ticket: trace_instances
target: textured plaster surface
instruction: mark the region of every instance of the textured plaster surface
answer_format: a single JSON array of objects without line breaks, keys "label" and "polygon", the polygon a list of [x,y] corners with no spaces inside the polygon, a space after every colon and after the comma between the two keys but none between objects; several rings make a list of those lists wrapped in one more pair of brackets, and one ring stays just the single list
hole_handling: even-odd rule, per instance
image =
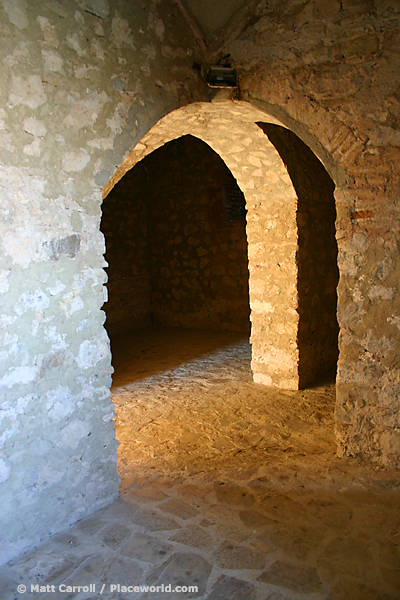
[{"label": "textured plaster surface", "polygon": [[156,3],[95,0],[37,2],[22,0],[0,3],[1,44],[0,103],[0,191],[1,195],[0,248],[1,341],[0,362],[0,480],[2,489],[1,540],[0,562],[9,559],[40,539],[116,498],[118,487],[117,458],[112,405],[110,401],[111,368],[109,341],[103,326],[105,316],[101,309],[105,300],[104,239],[99,230],[102,197],[99,190],[152,123],[172,109],[197,97],[196,86],[203,92],[191,67],[196,52],[177,8]]}]

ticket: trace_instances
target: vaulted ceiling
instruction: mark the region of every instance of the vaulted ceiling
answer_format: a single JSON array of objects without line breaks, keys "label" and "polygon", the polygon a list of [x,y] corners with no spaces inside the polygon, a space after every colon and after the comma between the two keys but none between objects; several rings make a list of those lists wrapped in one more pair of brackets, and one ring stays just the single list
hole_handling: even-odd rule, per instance
[{"label": "vaulted ceiling", "polygon": [[214,35],[224,27],[238,10],[248,3],[248,0],[180,0],[191,16],[196,22],[206,40],[210,41]]}]

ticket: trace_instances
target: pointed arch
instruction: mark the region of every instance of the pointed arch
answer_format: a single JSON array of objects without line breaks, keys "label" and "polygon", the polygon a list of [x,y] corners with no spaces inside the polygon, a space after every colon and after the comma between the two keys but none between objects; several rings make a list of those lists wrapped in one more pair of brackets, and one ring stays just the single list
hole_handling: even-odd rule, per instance
[{"label": "pointed arch", "polygon": [[253,377],[255,382],[290,389],[297,389],[301,386],[299,340],[299,300],[297,255],[298,249],[298,195],[285,163],[274,145],[256,123],[262,121],[285,128],[282,122],[245,102],[225,101],[212,103],[194,103],[174,111],[163,118],[138,143],[103,189],[104,198],[125,173],[146,156],[169,141],[188,135],[197,137],[207,144],[220,156],[235,178],[246,199],[249,272],[249,286],[252,328],[251,336]]}]

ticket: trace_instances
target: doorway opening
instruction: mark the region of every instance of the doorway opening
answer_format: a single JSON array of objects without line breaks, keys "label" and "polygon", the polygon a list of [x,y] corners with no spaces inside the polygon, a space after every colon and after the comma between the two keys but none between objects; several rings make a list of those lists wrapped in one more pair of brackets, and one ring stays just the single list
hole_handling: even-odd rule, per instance
[{"label": "doorway opening", "polygon": [[247,246],[245,224],[245,199],[233,176],[220,157],[205,142],[188,135],[169,142],[146,157],[125,175],[110,193],[103,207],[102,229],[106,239],[109,300],[106,306],[107,318],[106,327],[111,335],[152,325],[226,331],[249,332],[249,306]]},{"label": "doorway opening", "polygon": [[277,150],[287,169],[298,198],[297,212],[298,246],[296,254],[298,306],[299,321],[297,336],[299,355],[299,387],[303,388],[325,376],[335,379],[338,356],[338,342],[339,328],[337,318],[337,289],[339,277],[337,262],[338,249],[335,234],[335,224],[336,216],[334,192],[335,184],[323,165],[307,145],[294,132],[275,124],[259,122],[259,126]]},{"label": "doorway opening", "polygon": [[[157,357],[161,369],[187,361],[235,341],[248,339],[250,330],[249,281],[247,250],[245,198],[232,174],[217,153],[197,137],[186,135],[163,145],[134,166],[115,186],[104,203],[101,227],[106,239],[106,254],[108,277],[107,328],[111,342],[114,368],[113,387],[132,381],[154,372],[158,368],[149,355],[165,344],[165,336],[170,338],[169,349],[175,347],[175,353]],[[151,345],[145,348],[140,344],[144,334]],[[196,331],[190,336],[186,330]],[[140,330],[139,338],[134,332]]]},{"label": "doorway opening", "polygon": [[[162,450],[172,449],[181,431],[177,424],[176,410],[182,415],[185,402],[178,392],[189,378],[194,386],[201,380],[210,384],[226,377],[232,379],[242,372],[247,380],[251,382],[249,334],[250,330],[249,281],[247,249],[245,198],[232,174],[218,154],[200,139],[190,135],[185,135],[158,148],[139,162],[116,184],[104,203],[101,228],[105,236],[109,300],[105,306],[107,317],[106,326],[111,342],[114,370],[112,393],[117,415],[117,438],[120,443],[119,472],[125,478],[130,469],[128,457],[135,454],[135,466],[142,459],[148,466],[149,454],[156,452],[157,440],[163,439]],[[146,391],[151,387],[151,396],[157,396],[157,389],[165,384],[176,391],[176,396],[150,408]],[[196,391],[191,397],[190,411],[207,410],[208,400]],[[201,450],[198,442],[196,456],[218,452],[214,446]],[[140,429],[131,438],[127,433],[132,419]],[[156,424],[150,427],[146,421],[148,413]],[[164,455],[165,464],[170,464],[173,456]]]},{"label": "doorway opening", "polygon": [[[114,364],[113,392],[120,449],[119,471],[122,476],[149,470],[215,474],[229,465],[236,470],[239,453],[245,470],[254,474],[268,469],[268,457],[285,450],[287,439],[298,441],[301,457],[310,441],[328,453],[334,452],[333,414],[335,402],[335,381],[317,393],[299,392],[337,364],[335,205],[333,195],[334,185],[322,164],[297,136],[276,121],[266,122],[259,117],[266,115],[244,103],[191,105],[166,116],[140,142],[104,189],[105,197],[102,229],[106,239],[110,300],[106,308]],[[127,349],[118,344],[127,330],[137,331],[129,340],[130,357],[120,370]],[[314,415],[326,425],[322,443]],[[250,312],[251,347],[248,340]]]}]

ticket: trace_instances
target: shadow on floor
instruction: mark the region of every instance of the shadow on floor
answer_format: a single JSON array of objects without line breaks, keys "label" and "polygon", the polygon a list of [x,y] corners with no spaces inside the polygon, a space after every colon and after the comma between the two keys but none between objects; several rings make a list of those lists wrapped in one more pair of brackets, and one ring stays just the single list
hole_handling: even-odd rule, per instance
[{"label": "shadow on floor", "polygon": [[216,351],[225,347],[248,339],[248,334],[244,332],[226,332],[203,330],[154,327],[132,331],[122,334],[111,336],[112,363],[115,370],[113,377],[112,388],[120,387],[159,373]]},{"label": "shadow on floor", "polygon": [[[250,345],[238,335],[210,332],[142,330],[114,345],[115,363],[124,375],[114,381],[113,399],[116,409],[116,434],[120,443],[118,469],[122,479],[119,499],[0,568],[0,600],[100,600],[362,600],[397,600],[400,596],[400,490],[398,469],[385,469],[354,459],[337,459],[333,428],[334,384],[320,385],[308,390],[292,391],[269,388],[253,383],[250,370]],[[176,586],[196,586],[196,591],[168,591]],[[18,585],[27,586],[27,594],[17,593]],[[131,343],[137,350],[133,357],[129,351]]]}]

